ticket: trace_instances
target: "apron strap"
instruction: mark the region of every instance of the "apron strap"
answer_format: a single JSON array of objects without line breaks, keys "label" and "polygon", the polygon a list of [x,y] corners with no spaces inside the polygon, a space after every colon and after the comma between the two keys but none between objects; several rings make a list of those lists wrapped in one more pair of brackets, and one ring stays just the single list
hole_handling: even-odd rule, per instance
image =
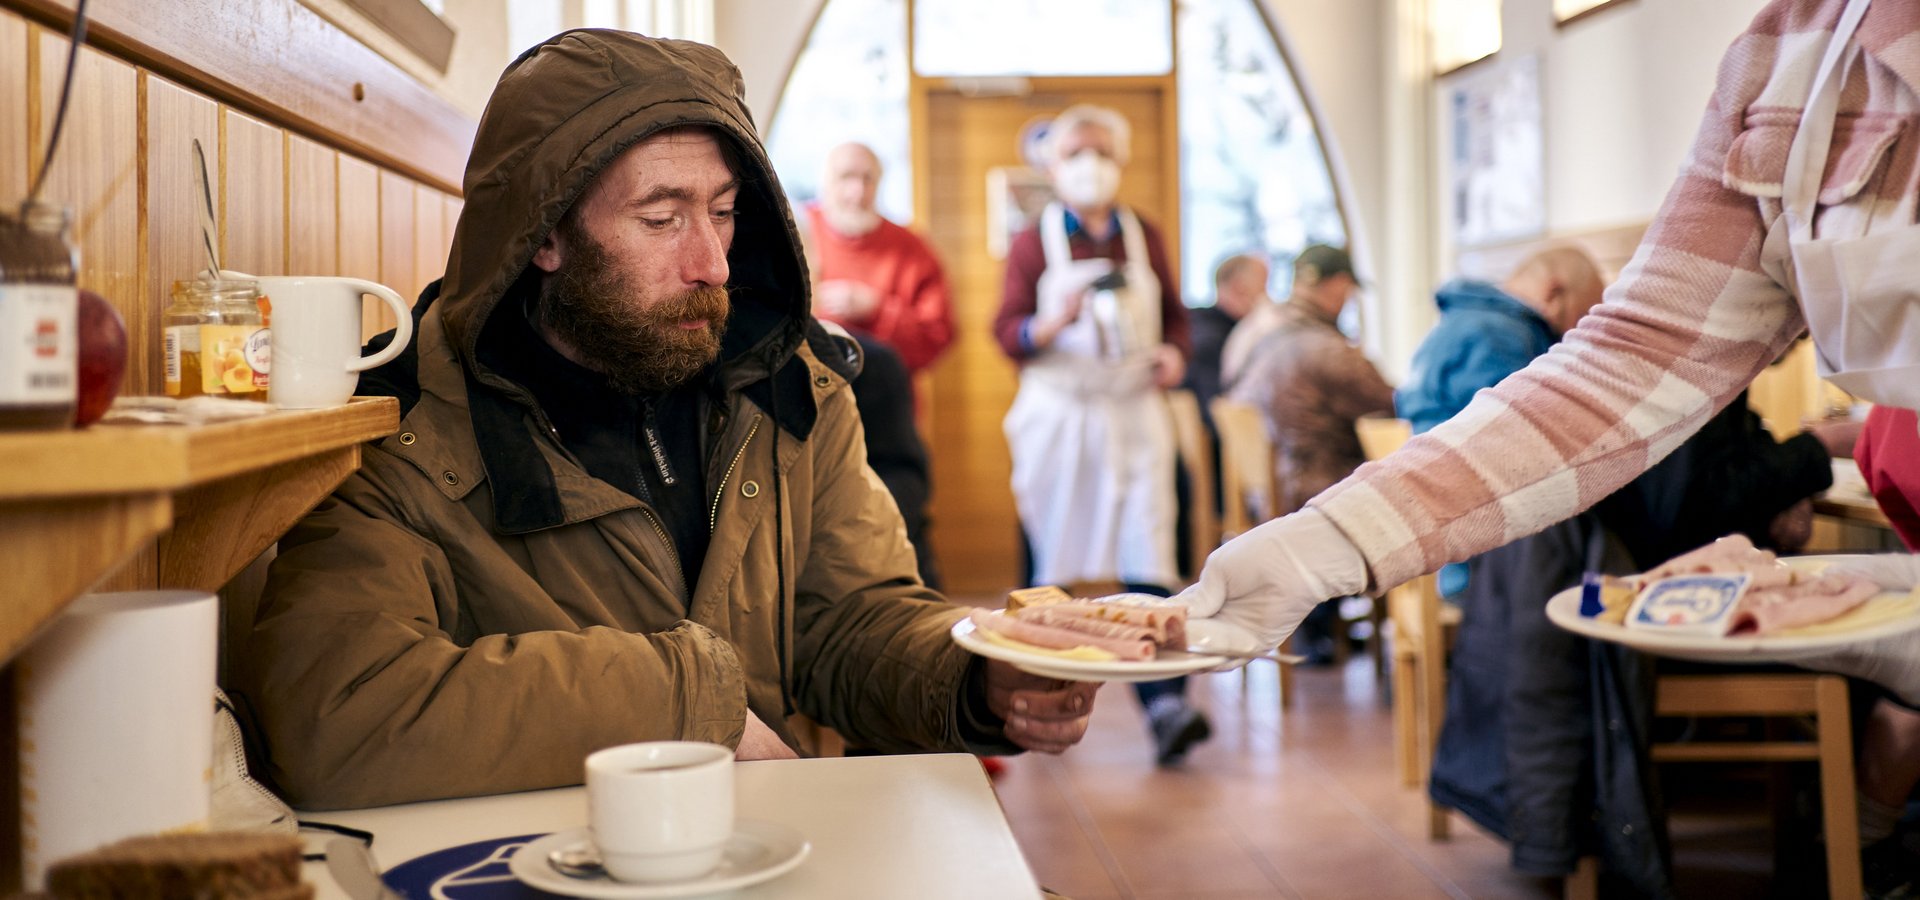
[{"label": "apron strap", "polygon": [[1782,194],[1784,208],[1794,239],[1811,239],[1818,195],[1831,144],[1832,134],[1845,78],[1860,49],[1852,38],[1871,0],[1849,0],[1827,47],[1790,147],[1783,175]]},{"label": "apron strap", "polygon": [[1065,210],[1063,205],[1056,201],[1047,203],[1040,216],[1040,232],[1046,268],[1051,269],[1071,263],[1072,259],[1065,227]]}]

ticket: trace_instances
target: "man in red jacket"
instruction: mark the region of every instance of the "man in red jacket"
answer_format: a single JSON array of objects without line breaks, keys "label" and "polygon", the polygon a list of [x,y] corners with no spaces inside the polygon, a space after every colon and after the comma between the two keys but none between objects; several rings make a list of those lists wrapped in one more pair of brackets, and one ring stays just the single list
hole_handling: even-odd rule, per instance
[{"label": "man in red jacket", "polygon": [[814,312],[820,318],[862,331],[894,347],[912,375],[929,367],[951,342],[954,330],[949,291],[941,266],[927,244],[912,232],[880,216],[874,207],[882,165],[871,149],[859,143],[845,143],[829,153],[819,201],[807,207],[820,270]]}]

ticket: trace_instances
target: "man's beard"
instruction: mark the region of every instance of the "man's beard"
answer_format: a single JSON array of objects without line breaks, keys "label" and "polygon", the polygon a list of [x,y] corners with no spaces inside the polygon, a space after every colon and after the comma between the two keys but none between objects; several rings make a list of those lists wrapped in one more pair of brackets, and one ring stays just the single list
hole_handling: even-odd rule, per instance
[{"label": "man's beard", "polygon": [[[563,342],[579,362],[605,375],[613,388],[627,394],[650,394],[666,391],[686,383],[717,357],[730,305],[726,287],[712,284],[641,306],[643,292],[633,286],[626,274],[613,266],[603,247],[576,229],[568,235],[569,257],[562,269],[544,280],[537,317],[539,324]],[[691,330],[680,327],[682,321],[706,319],[706,327]]]},{"label": "man's beard", "polygon": [[823,203],[822,208],[828,225],[838,234],[844,237],[854,238],[864,236],[879,226],[882,217],[875,211],[870,209],[840,209]]}]

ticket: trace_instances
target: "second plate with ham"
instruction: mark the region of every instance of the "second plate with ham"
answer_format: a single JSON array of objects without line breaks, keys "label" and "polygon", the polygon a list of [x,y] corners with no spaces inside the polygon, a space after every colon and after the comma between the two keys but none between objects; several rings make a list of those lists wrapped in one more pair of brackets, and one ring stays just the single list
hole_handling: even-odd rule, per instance
[{"label": "second plate with ham", "polygon": [[[1236,662],[1221,656],[1162,648],[1151,658],[1139,659],[1089,660],[1046,654],[987,640],[971,617],[955,623],[950,633],[956,643],[977,655],[1010,663],[1031,674],[1068,681],[1123,682],[1151,681],[1217,669]],[[1212,619],[1193,619],[1186,622],[1186,645],[1195,647],[1216,648],[1228,653],[1251,653],[1260,649],[1256,636],[1233,623]],[[1002,611],[976,613],[976,615],[1003,616]]]}]

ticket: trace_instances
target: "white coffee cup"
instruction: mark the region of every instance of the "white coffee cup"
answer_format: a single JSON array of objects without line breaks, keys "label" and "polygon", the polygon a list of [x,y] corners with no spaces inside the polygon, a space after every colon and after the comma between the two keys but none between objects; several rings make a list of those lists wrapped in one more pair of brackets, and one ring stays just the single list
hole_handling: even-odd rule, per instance
[{"label": "white coffee cup", "polygon": [[[268,400],[282,408],[318,408],[345,405],[355,393],[359,372],[388,362],[404,350],[413,335],[412,311],[398,293],[385,286],[361,279],[329,276],[258,276],[222,271],[223,277],[258,280],[261,293],[270,299],[272,356]],[[361,357],[363,294],[375,295],[393,309],[398,329],[390,345],[372,356]]]},{"label": "white coffee cup", "polygon": [[667,741],[630,744],[601,750],[586,757],[590,830],[607,872],[619,881],[653,883],[687,880],[704,875],[716,868],[734,828],[733,750],[720,744]]},{"label": "white coffee cup", "polygon": [[218,607],[213,593],[176,590],[94,594],[76,600],[22,652],[14,670],[18,705],[22,856],[27,890],[39,890],[50,864],[129,836],[205,829],[209,823]]}]

